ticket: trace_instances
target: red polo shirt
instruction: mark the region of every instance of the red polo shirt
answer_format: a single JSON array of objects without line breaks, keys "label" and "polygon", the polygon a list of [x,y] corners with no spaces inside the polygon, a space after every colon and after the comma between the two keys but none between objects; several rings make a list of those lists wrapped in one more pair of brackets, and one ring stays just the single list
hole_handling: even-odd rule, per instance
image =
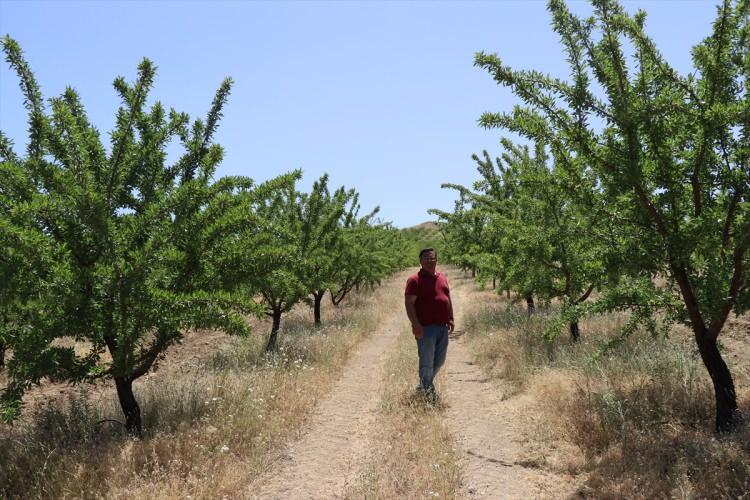
[{"label": "red polo shirt", "polygon": [[437,272],[434,276],[420,268],[418,273],[409,277],[406,283],[405,295],[416,295],[415,307],[418,319],[421,325],[445,324],[451,319],[451,312],[448,281],[442,273]]}]

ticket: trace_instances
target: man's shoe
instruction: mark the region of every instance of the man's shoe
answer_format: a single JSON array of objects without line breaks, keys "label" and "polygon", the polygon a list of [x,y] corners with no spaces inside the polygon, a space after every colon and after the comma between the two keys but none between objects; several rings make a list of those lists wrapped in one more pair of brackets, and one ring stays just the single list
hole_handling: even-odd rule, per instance
[{"label": "man's shoe", "polygon": [[428,390],[425,392],[425,396],[428,402],[432,405],[437,405],[439,402],[439,397],[437,393],[434,389]]}]

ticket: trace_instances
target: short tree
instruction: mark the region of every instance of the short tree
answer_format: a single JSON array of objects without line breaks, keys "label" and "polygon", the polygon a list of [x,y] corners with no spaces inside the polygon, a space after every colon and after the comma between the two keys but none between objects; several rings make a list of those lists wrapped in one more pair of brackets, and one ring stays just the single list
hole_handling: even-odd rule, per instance
[{"label": "short tree", "polygon": [[[537,143],[532,154],[527,146],[517,146],[504,139],[505,152],[503,156],[506,166],[497,174],[479,170],[487,181],[476,186],[484,191],[477,200],[487,200],[487,209],[497,206],[495,224],[503,227],[503,239],[498,249],[506,266],[510,281],[524,286],[528,292],[532,290],[543,300],[560,299],[564,309],[583,303],[595,288],[601,285],[606,277],[604,265],[610,246],[599,236],[607,231],[606,225],[596,218],[595,213],[569,195],[570,190],[580,188],[570,186],[565,170],[550,162],[544,144]],[[489,180],[500,176],[503,180],[506,196],[495,200],[489,187],[498,184]],[[578,322],[573,316],[569,323],[571,338],[575,342],[579,337]]]},{"label": "short tree", "polygon": [[301,176],[301,172],[295,171],[291,175],[288,182],[269,192],[265,199],[255,200],[247,207],[246,217],[253,217],[254,224],[241,233],[240,239],[247,242],[239,247],[244,250],[243,261],[247,264],[252,263],[252,267],[247,268],[258,271],[251,275],[247,274],[249,291],[260,296],[260,302],[266,313],[273,320],[265,351],[270,352],[276,350],[282,315],[303,299],[310,292],[303,280],[303,274],[301,235],[299,231],[299,193],[296,189],[296,182]]},{"label": "short tree", "polygon": [[[435,209],[428,210],[429,213],[438,217],[440,230],[443,235],[445,245],[443,258],[465,271],[470,270],[472,277],[476,277],[477,270],[483,254],[483,235],[487,219],[487,214],[474,206],[471,196],[462,196],[455,204],[453,212],[446,212]],[[445,184],[441,187],[457,188],[462,195],[466,195],[469,192],[462,187],[451,184]]]},{"label": "short tree", "polygon": [[338,306],[350,292],[364,285],[373,285],[392,272],[400,267],[402,245],[397,242],[396,232],[384,226],[373,222],[374,217],[379,211],[379,206],[364,216],[359,217],[360,206],[358,200],[358,194],[354,193],[342,218],[341,227],[341,238],[333,253],[333,259],[336,264],[329,287],[329,291],[333,305]]},{"label": "short tree", "polygon": [[[218,327],[230,333],[247,334],[249,330],[243,315],[254,310],[248,301],[216,290],[206,291],[196,284],[202,256],[188,234],[190,222],[204,207],[203,201],[195,203],[194,194],[209,192],[213,172],[222,158],[222,148],[211,142],[232,83],[225,79],[218,91],[205,122],[197,119],[190,128],[187,115],[165,110],[159,102],[147,110],[145,104],[155,76],[155,66],[145,58],[139,65],[137,80],[131,85],[119,77],[113,84],[123,103],[118,111],[109,153],[101,143],[98,131],[90,123],[75,91],[69,87],[61,96],[50,100],[51,114],[47,114],[39,87],[16,42],[6,36],[1,42],[8,62],[18,75],[29,113],[29,143],[26,157],[15,156],[7,147],[3,153],[3,172],[14,171],[13,178],[0,177],[0,193],[23,190],[25,196],[13,198],[3,219],[18,233],[18,227],[40,240],[54,258],[38,263],[44,268],[34,273],[41,278],[34,291],[39,299],[25,304],[25,312],[16,316],[27,320],[5,339],[14,354],[8,364],[9,384],[2,395],[2,415],[8,420],[18,415],[23,392],[46,376],[75,382],[105,377],[113,379],[129,433],[141,435],[141,411],[133,391],[133,382],[150,371],[173,344],[181,340],[185,329],[193,327]],[[165,147],[174,136],[181,137],[187,151],[174,166],[167,165]],[[3,290],[3,301],[24,295],[22,290]],[[57,339],[75,339],[79,350],[61,345]]]},{"label": "short tree", "polygon": [[341,263],[337,259],[337,252],[344,244],[342,229],[346,212],[346,206],[355,196],[354,190],[347,190],[342,187],[331,193],[328,187],[328,175],[326,174],[314,183],[310,194],[303,193],[299,196],[297,228],[300,235],[300,268],[302,281],[312,295],[314,324],[321,325],[321,305],[324,295],[333,284],[334,278]]}]

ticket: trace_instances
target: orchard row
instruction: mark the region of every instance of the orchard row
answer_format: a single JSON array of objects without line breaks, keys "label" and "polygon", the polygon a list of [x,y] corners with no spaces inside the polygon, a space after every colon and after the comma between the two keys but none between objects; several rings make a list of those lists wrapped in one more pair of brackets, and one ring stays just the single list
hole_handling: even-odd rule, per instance
[{"label": "orchard row", "polygon": [[592,0],[593,16],[585,19],[572,14],[562,0],[549,1],[553,29],[559,36],[570,71],[569,79],[555,78],[537,71],[518,71],[502,64],[498,55],[476,54],[475,64],[489,72],[496,82],[510,89],[522,103],[509,112],[484,114],[479,121],[485,128],[499,128],[517,134],[524,142],[503,139],[501,157],[475,156],[481,179],[470,187],[443,185],[458,190],[460,196],[453,213],[434,211],[441,219],[449,260],[478,274],[481,279],[498,281],[501,289],[518,291],[533,308],[534,297],[561,302],[563,311],[545,334],[552,340],[566,324],[574,341],[581,334],[577,322],[582,315],[624,309],[633,313],[622,334],[627,335],[641,323],[657,335],[672,321],[684,322],[693,330],[698,350],[715,388],[717,431],[732,431],[741,421],[732,375],[719,350],[718,338],[730,313],[742,314],[750,309],[750,48],[750,2],[725,0],[718,7],[712,33],[693,49],[694,72],[682,77],[663,57],[645,31],[645,13],[628,14],[616,0]]},{"label": "orchard row", "polygon": [[[155,65],[144,59],[133,84],[118,77],[113,84],[122,101],[108,152],[72,88],[46,103],[17,43],[7,36],[1,42],[7,61],[18,75],[29,118],[28,149],[21,155],[15,152],[9,139],[0,131],[0,360],[9,351],[6,373],[9,381],[0,398],[0,415],[9,422],[19,415],[24,391],[45,378],[75,382],[106,378],[113,379],[129,432],[141,435],[140,409],[133,391],[133,382],[149,372],[188,329],[214,328],[238,335],[249,335],[248,317],[266,315],[273,319],[266,350],[276,349],[282,315],[303,300],[312,302],[315,323],[320,323],[322,298],[328,293],[336,306],[354,289],[373,285],[403,266],[409,244],[395,228],[374,219],[378,209],[360,217],[358,195],[353,189],[330,189],[327,174],[315,182],[309,194],[296,188],[302,172],[294,171],[260,184],[244,177],[213,178],[224,150],[212,141],[233,82],[227,78],[220,86],[205,120],[192,120],[185,114],[146,103],[155,75]],[[182,144],[183,153],[173,165],[167,162],[166,147],[175,138]]]}]

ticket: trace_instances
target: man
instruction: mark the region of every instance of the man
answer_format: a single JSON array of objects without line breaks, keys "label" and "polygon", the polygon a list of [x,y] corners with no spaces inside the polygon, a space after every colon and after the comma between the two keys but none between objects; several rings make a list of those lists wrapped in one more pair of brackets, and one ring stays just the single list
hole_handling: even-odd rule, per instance
[{"label": "man", "polygon": [[437,401],[437,395],[433,382],[434,378],[445,360],[448,344],[448,334],[454,330],[454,317],[448,282],[444,275],[436,271],[437,255],[435,249],[427,248],[420,251],[419,257],[421,268],[418,273],[408,278],[405,291],[405,307],[418,347],[420,384],[418,388],[433,403]]}]

